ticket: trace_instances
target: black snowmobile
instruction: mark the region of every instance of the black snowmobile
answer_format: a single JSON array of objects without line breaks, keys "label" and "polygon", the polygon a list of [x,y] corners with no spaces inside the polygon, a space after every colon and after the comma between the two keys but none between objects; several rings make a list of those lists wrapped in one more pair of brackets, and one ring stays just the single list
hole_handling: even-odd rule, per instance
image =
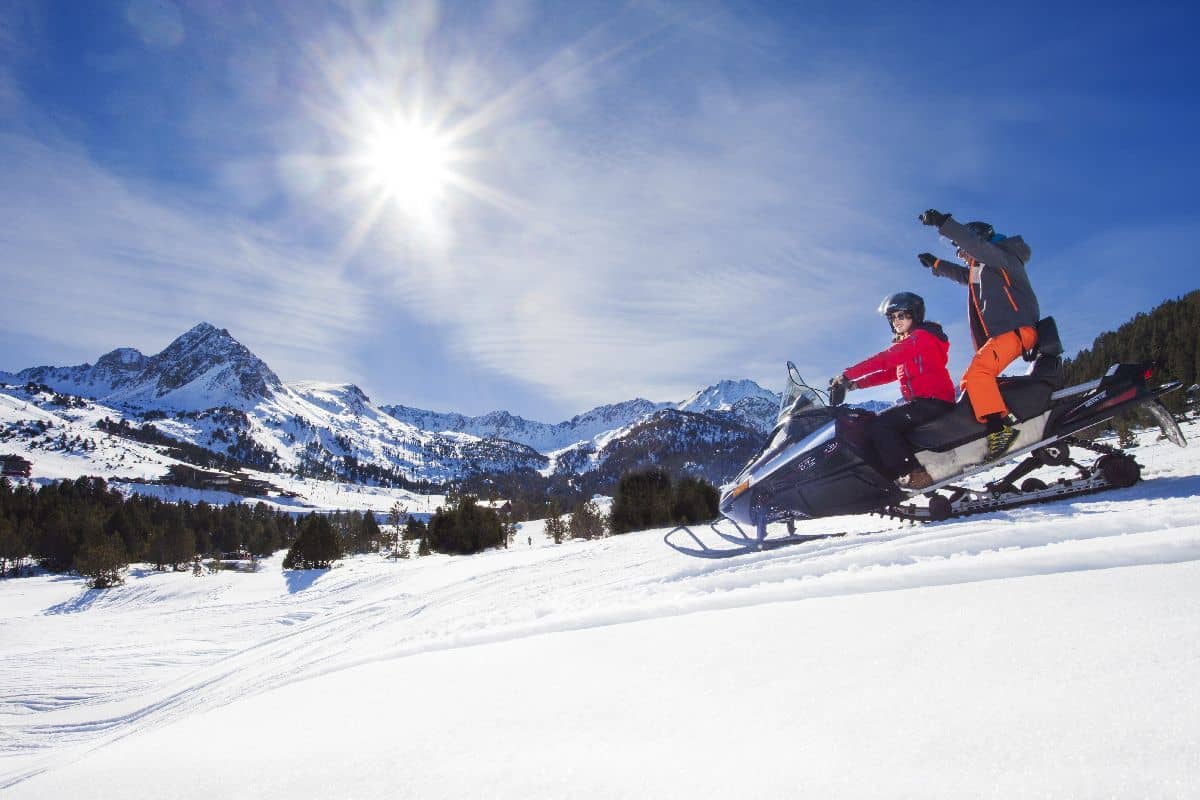
[{"label": "black snowmobile", "polygon": [[[733,548],[712,549],[691,531],[680,528],[666,535],[667,544],[683,553],[704,557],[723,557],[842,534],[795,535],[794,520],[873,512],[919,521],[934,521],[1132,485],[1140,479],[1140,465],[1129,455],[1114,447],[1074,435],[1137,406],[1150,413],[1173,444],[1187,446],[1177,423],[1158,398],[1182,385],[1177,381],[1152,388],[1153,364],[1114,364],[1101,378],[1063,389],[1062,349],[1052,317],[1039,322],[1040,345],[1027,375],[999,378],[1001,393],[1018,423],[1018,436],[1002,460],[986,462],[986,428],[977,422],[965,394],[951,411],[908,434],[919,461],[934,479],[933,485],[914,492],[885,477],[870,437],[871,411],[842,405],[844,389],[831,389],[828,399],[805,383],[791,361],[777,423],[765,447],[720,494],[720,512],[737,527],[738,535],[723,533],[715,524],[712,529]],[[1008,473],[979,490],[957,485],[962,479],[1023,457]],[[1048,482],[1029,475],[1041,467],[1075,467],[1079,477]],[[787,522],[788,536],[767,538],[768,523]],[[1088,465],[1076,461],[1071,448],[1097,454]],[[912,502],[919,494],[929,497],[925,506]],[[755,535],[747,535],[740,526],[753,528]],[[683,531],[692,538],[679,543]]]}]

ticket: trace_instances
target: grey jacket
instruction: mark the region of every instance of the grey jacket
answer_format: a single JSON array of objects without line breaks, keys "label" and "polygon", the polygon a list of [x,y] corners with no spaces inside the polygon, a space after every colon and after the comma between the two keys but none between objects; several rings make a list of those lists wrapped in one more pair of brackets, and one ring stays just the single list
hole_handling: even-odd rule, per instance
[{"label": "grey jacket", "polygon": [[973,269],[953,262],[937,260],[932,269],[935,275],[949,278],[967,286],[969,297],[968,308],[970,325],[976,349],[980,348],[986,340],[1022,327],[1034,327],[1040,318],[1039,304],[1028,278],[1025,267],[1031,256],[1031,249],[1020,236],[1009,237],[995,243],[982,240],[954,219],[949,218],[939,227],[939,233],[947,237],[980,263]]}]

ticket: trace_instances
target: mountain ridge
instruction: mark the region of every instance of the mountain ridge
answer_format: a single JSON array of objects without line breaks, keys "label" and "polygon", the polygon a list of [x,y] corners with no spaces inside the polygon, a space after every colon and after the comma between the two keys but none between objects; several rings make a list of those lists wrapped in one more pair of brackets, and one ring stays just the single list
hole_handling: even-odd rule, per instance
[{"label": "mountain ridge", "polygon": [[53,389],[125,406],[182,412],[224,407],[245,408],[281,389],[284,384],[268,366],[224,329],[219,329],[207,322],[201,322],[174,340],[158,354],[148,357],[133,347],[121,347],[99,357],[94,365],[89,363],[66,367],[41,366],[24,369],[14,374],[18,381],[45,384]]},{"label": "mountain ridge", "polygon": [[[753,450],[773,426],[779,397],[750,380],[723,380],[698,390],[681,402],[656,402],[641,398],[598,406],[559,423],[547,424],[498,410],[474,417],[394,405],[377,405],[355,384],[308,381],[282,382],[269,366],[225,330],[204,321],[180,335],[158,354],[148,355],[133,347],[116,348],[91,363],[67,367],[38,366],[10,375],[11,382],[34,387],[21,396],[50,411],[63,403],[62,396],[86,398],[107,408],[133,426],[154,425],[153,437],[166,437],[263,469],[358,482],[392,485],[441,484],[490,475],[523,475],[546,486],[581,488],[581,476],[599,492],[620,477],[615,471],[643,464],[668,464],[718,482],[732,469],[726,452]],[[112,422],[106,431],[127,430]]]}]

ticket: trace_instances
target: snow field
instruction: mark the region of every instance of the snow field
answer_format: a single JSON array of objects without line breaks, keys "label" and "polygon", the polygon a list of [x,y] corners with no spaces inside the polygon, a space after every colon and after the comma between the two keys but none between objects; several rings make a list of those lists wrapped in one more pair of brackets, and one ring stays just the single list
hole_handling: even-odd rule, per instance
[{"label": "snow field", "polygon": [[1200,696],[1193,679],[1200,662],[1200,460],[1195,447],[1179,451],[1146,435],[1136,452],[1147,480],[1131,489],[923,527],[866,516],[804,522],[802,531],[848,530],[848,536],[719,562],[690,560],[663,546],[661,529],[590,542],[547,543],[540,522],[523,525],[512,548],[463,558],[437,556],[404,562],[358,557],[329,572],[280,572],[277,557],[255,574],[133,573],[123,588],[88,592],[77,579],[46,577],[0,582],[0,789],[13,797],[58,796],[71,791],[113,796],[244,797],[497,797],[1062,796],[1186,796],[1200,775]]}]

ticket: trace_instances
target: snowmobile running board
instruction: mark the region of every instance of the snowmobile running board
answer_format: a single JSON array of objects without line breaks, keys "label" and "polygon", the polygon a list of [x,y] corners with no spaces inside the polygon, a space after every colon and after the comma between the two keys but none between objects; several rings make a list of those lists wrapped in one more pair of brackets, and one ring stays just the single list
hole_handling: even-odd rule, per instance
[{"label": "snowmobile running board", "polygon": [[938,522],[978,514],[1005,510],[1022,506],[1076,497],[1111,489],[1115,486],[1101,474],[1097,473],[1086,478],[1069,481],[1064,480],[1040,489],[1010,492],[952,486],[943,487],[951,491],[951,498],[946,498],[940,495],[927,506],[917,506],[908,503],[891,507],[879,513],[883,516],[919,522]]},{"label": "snowmobile running board", "polygon": [[[840,537],[846,535],[845,531],[825,534],[791,534],[782,537],[766,538],[765,525],[759,526],[760,537],[747,536],[737,522],[727,517],[722,517],[708,524],[710,529],[721,539],[733,545],[733,547],[711,547],[687,525],[680,525],[668,532],[664,537],[664,543],[676,551],[688,556],[711,559],[721,559],[770,550],[817,540]],[[723,521],[729,521],[738,532],[736,535],[722,531],[716,526]],[[671,537],[681,532],[690,538],[694,545],[675,543]]]},{"label": "snowmobile running board", "polygon": [[[927,507],[907,503],[891,506],[879,512],[883,516],[919,522],[934,522],[1090,494],[1114,488],[1127,488],[1140,480],[1141,466],[1132,456],[1118,448],[1072,436],[1063,436],[1049,444],[1043,443],[1002,477],[980,488],[943,484],[924,491],[929,498]],[[1079,471],[1079,477],[1072,479],[1062,478],[1049,485],[1039,479],[1031,478],[1018,485],[1017,481],[1043,466],[1073,466]],[[1092,465],[1083,465],[1069,456],[1070,445],[1101,454]],[[939,488],[949,491],[949,497],[936,493]]]}]

